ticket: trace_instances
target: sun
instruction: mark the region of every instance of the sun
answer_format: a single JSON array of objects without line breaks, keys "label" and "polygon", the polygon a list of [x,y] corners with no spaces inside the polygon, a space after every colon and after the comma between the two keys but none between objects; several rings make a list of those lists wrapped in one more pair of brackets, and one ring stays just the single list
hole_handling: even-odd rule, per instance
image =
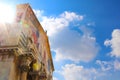
[{"label": "sun", "polygon": [[0,3],[0,22],[4,23],[8,22],[6,23],[10,23],[14,21],[15,17],[15,7],[13,7],[13,6],[8,4],[4,4]]}]

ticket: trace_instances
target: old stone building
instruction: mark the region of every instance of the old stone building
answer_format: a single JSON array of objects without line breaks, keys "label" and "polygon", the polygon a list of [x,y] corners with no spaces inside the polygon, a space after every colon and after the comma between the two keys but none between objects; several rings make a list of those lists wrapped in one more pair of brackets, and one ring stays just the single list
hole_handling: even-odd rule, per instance
[{"label": "old stone building", "polygon": [[[53,70],[54,72],[54,67],[52,59],[48,37],[46,33],[43,29],[41,25],[35,15],[32,9],[29,4],[21,4],[16,6],[16,17],[13,23],[0,23],[0,80],[52,80]],[[9,15],[9,12],[8,13]]]}]

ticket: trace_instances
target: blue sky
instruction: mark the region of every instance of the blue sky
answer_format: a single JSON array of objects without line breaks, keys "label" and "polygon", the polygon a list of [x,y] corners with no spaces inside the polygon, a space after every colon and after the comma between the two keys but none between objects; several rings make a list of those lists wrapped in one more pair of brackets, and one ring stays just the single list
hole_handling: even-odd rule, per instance
[{"label": "blue sky", "polygon": [[120,78],[120,26],[120,1],[118,0],[66,0],[10,0],[1,0],[0,3],[4,3],[8,4],[13,5],[24,3],[29,3],[33,9],[41,24],[45,30],[47,30],[50,42],[51,50],[53,58],[55,68],[53,80],[119,80]]}]

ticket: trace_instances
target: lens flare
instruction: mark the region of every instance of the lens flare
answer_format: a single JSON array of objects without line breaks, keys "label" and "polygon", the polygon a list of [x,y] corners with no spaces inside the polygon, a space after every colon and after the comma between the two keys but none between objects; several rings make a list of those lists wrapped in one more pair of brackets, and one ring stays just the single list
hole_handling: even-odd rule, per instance
[{"label": "lens flare", "polygon": [[14,21],[15,17],[15,7],[14,7],[11,5],[4,4],[0,3],[0,22],[5,23],[6,22],[10,23]]}]

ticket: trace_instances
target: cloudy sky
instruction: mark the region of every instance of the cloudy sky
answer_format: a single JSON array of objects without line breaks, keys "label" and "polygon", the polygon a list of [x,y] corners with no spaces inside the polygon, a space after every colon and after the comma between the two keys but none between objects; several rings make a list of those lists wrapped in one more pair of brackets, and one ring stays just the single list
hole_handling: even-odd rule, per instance
[{"label": "cloudy sky", "polygon": [[4,3],[12,5],[14,5],[22,3],[29,3],[33,9],[36,15],[44,29],[48,31],[47,32],[49,38],[54,65],[55,69],[53,77],[53,80],[119,80],[120,78],[120,1],[118,0],[0,0],[0,3]]}]

